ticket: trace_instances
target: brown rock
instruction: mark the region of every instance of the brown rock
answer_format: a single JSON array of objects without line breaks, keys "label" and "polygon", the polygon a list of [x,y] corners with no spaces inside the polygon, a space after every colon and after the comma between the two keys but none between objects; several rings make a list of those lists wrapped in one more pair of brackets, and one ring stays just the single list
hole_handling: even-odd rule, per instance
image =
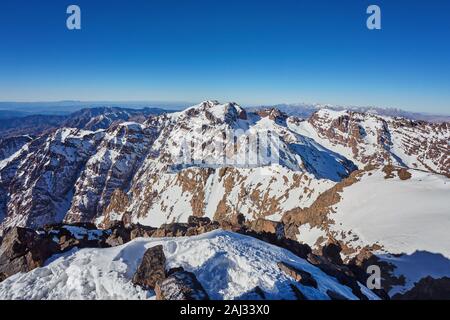
[{"label": "brown rock", "polygon": [[186,223],[173,223],[169,224],[164,224],[159,227],[153,234],[152,237],[175,237],[186,236],[187,231],[189,227],[190,226]]},{"label": "brown rock", "polygon": [[145,289],[154,289],[157,283],[165,279],[165,263],[166,261],[162,245],[159,245],[154,247],[149,248],[145,253],[139,266],[134,275],[132,281],[134,285],[139,285]]},{"label": "brown rock", "polygon": [[176,272],[171,275],[163,281],[157,283],[155,289],[156,296],[156,300],[209,300],[209,296],[204,289],[193,273],[185,271]]},{"label": "brown rock", "polygon": [[262,232],[276,234],[280,233],[283,229],[283,225],[281,223],[264,219],[260,218],[253,220],[250,224],[250,228],[254,231],[259,233]]},{"label": "brown rock", "polygon": [[131,239],[131,229],[125,227],[123,223],[121,222],[117,222],[111,230],[110,228],[111,234],[106,238],[106,243],[112,247],[124,244],[130,241]]},{"label": "brown rock", "polygon": [[156,230],[156,228],[151,227],[147,226],[143,226],[143,225],[138,224],[136,225],[132,225],[131,228],[130,236],[130,240],[141,237],[146,238],[151,237]]},{"label": "brown rock", "polygon": [[295,280],[303,285],[312,287],[317,288],[317,281],[313,278],[311,274],[303,270],[301,270],[288,264],[284,262],[278,262],[277,264],[280,269],[281,270],[287,275],[295,279]]},{"label": "brown rock", "polygon": [[192,226],[202,226],[211,224],[211,220],[207,217],[201,217],[193,216],[189,216],[188,219],[188,224]]},{"label": "brown rock", "polygon": [[38,234],[33,230],[19,227],[15,227],[7,231],[0,247],[0,272],[3,278],[5,278],[20,272],[27,272],[43,265],[46,259],[58,251],[58,247],[56,243],[45,237]]}]

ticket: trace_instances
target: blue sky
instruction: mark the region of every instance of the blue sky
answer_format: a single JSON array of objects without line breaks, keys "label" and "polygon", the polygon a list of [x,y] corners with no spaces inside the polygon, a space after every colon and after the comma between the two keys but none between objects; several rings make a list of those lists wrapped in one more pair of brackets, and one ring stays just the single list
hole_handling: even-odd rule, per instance
[{"label": "blue sky", "polygon": [[[250,0],[138,0],[132,1],[94,0],[50,1],[28,0],[1,0],[0,5],[0,101],[106,100],[111,101],[147,100],[196,102],[207,99],[238,102],[245,105],[304,102],[316,102],[349,105],[375,105],[427,112],[450,114],[450,0],[415,1],[411,0],[384,1],[380,0],[303,1],[297,0],[258,1]],[[369,4],[378,4],[382,11],[382,30],[372,32],[366,28],[366,9]],[[71,4],[80,5],[82,13],[82,31],[69,31],[66,27],[66,7]]]}]

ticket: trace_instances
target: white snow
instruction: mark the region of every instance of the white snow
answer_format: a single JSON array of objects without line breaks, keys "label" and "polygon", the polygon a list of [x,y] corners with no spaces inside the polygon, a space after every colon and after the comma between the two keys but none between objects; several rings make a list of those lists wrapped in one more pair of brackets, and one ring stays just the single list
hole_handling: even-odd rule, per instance
[{"label": "white snow", "polygon": [[[75,250],[49,260],[45,266],[24,274],[17,274],[0,283],[0,299],[154,299],[154,291],[145,291],[133,285],[130,281],[146,249],[162,243],[167,260],[166,268],[181,266],[186,270],[194,273],[212,299],[238,299],[259,285],[269,299],[293,299],[294,297],[289,287],[293,280],[280,271],[276,262],[283,261],[311,273],[318,283],[318,289],[297,284],[301,291],[310,299],[329,299],[325,292],[329,289],[341,294],[350,299],[356,299],[349,288],[338,283],[333,277],[329,277],[320,270],[286,250],[246,236],[219,230],[198,236],[181,238],[137,239],[122,246],[105,249],[89,249]],[[378,298],[367,290],[373,300]]]},{"label": "white snow", "polygon": [[450,234],[447,230],[450,230],[450,180],[444,176],[413,170],[408,170],[412,175],[411,179],[401,180],[397,177],[390,179],[384,179],[385,173],[381,171],[374,171],[372,175],[366,173],[360,181],[344,189],[341,195],[342,199],[335,208],[336,213],[329,217],[335,221],[333,227],[334,231],[351,230],[358,235],[362,244],[368,245],[379,242],[389,253],[413,253],[417,250],[423,250],[434,253],[440,253],[450,259]]},{"label": "white snow", "polygon": [[312,229],[310,225],[311,224],[307,223],[302,225],[298,228],[299,233],[297,236],[297,241],[307,244],[312,248],[315,248],[316,246],[317,241],[323,236],[325,240],[327,236],[326,231],[314,226]]}]

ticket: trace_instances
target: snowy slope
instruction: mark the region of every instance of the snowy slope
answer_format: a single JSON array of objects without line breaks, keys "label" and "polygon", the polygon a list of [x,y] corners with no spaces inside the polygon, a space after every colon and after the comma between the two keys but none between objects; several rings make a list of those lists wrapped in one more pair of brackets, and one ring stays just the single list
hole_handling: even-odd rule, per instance
[{"label": "snowy slope", "polygon": [[[299,227],[298,240],[316,248],[330,236],[339,241],[347,247],[357,250],[377,244],[382,248],[372,251],[381,259],[395,266],[393,274],[398,277],[402,276],[406,279],[404,284],[394,286],[389,293],[391,295],[408,290],[423,277],[430,276],[437,278],[450,275],[450,209],[450,179],[444,176],[415,170],[408,170],[411,174],[411,179],[401,180],[395,172],[393,178],[385,179],[386,173],[381,170],[373,170],[363,174],[357,182],[345,188],[340,194],[341,198],[339,202],[332,207],[328,216],[333,223],[319,227],[306,224]],[[346,254],[342,257],[352,257],[360,251]]]},{"label": "snowy slope", "polygon": [[[264,291],[268,299],[295,299],[289,285],[294,282],[279,270],[277,262],[283,261],[311,273],[318,283],[318,288],[308,287],[298,284],[299,289],[310,299],[329,299],[325,292],[329,289],[341,294],[350,299],[356,299],[349,288],[338,283],[333,277],[329,277],[317,268],[286,250],[246,236],[219,230],[198,236],[182,238],[145,239],[139,238],[122,246],[105,249],[86,249],[75,251],[50,259],[45,267],[39,268],[25,274],[18,274],[0,283],[0,299],[154,299],[153,291],[146,292],[132,285],[130,281],[146,249],[162,243],[167,260],[166,268],[181,266],[194,273],[212,299],[230,299],[245,298],[246,294],[258,286]],[[364,293],[374,299],[378,298],[367,289],[363,288]]]},{"label": "snowy slope", "polygon": [[450,235],[448,231],[450,227],[450,179],[442,176],[414,170],[410,170],[412,177],[407,180],[401,180],[396,176],[390,179],[385,179],[385,173],[381,171],[376,171],[371,175],[365,174],[360,181],[344,189],[341,200],[335,209],[336,213],[329,216],[336,222],[331,228],[336,231],[341,230],[351,230],[359,235],[359,241],[365,244],[380,243],[387,252],[394,253],[405,253],[410,254],[417,250],[423,250],[435,253],[441,253],[450,259]]}]

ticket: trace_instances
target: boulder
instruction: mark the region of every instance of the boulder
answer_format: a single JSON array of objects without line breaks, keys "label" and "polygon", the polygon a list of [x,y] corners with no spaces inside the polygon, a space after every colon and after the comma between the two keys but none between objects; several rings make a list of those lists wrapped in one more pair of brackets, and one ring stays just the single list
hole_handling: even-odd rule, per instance
[{"label": "boulder", "polygon": [[259,218],[255,220],[254,220],[249,223],[249,228],[255,232],[260,233],[269,233],[277,235],[278,238],[282,238],[284,235],[284,226],[282,223],[264,219],[260,218]]},{"label": "boulder", "polygon": [[145,253],[140,264],[133,277],[132,281],[135,285],[139,285],[145,289],[154,289],[157,283],[160,282],[166,278],[165,271],[165,263],[166,261],[162,245],[158,245],[148,249]]},{"label": "boulder", "polygon": [[163,281],[157,283],[155,289],[156,296],[156,300],[209,300],[209,296],[204,289],[193,273],[185,271],[176,272],[171,275]]},{"label": "boulder", "polygon": [[30,229],[18,227],[15,227],[7,231],[0,247],[0,272],[3,278],[5,278],[20,272],[27,272],[43,265],[46,259],[58,251],[58,245],[46,237],[37,233],[36,231]]},{"label": "boulder", "polygon": [[125,227],[125,225],[121,222],[117,222],[110,230],[110,234],[107,238],[105,243],[112,247],[124,244],[130,241],[131,239],[131,229]]},{"label": "boulder", "polygon": [[287,275],[291,277],[296,281],[303,285],[312,287],[317,288],[317,281],[313,278],[311,274],[303,270],[301,270],[284,262],[278,262],[277,264],[281,271],[282,271]]}]

